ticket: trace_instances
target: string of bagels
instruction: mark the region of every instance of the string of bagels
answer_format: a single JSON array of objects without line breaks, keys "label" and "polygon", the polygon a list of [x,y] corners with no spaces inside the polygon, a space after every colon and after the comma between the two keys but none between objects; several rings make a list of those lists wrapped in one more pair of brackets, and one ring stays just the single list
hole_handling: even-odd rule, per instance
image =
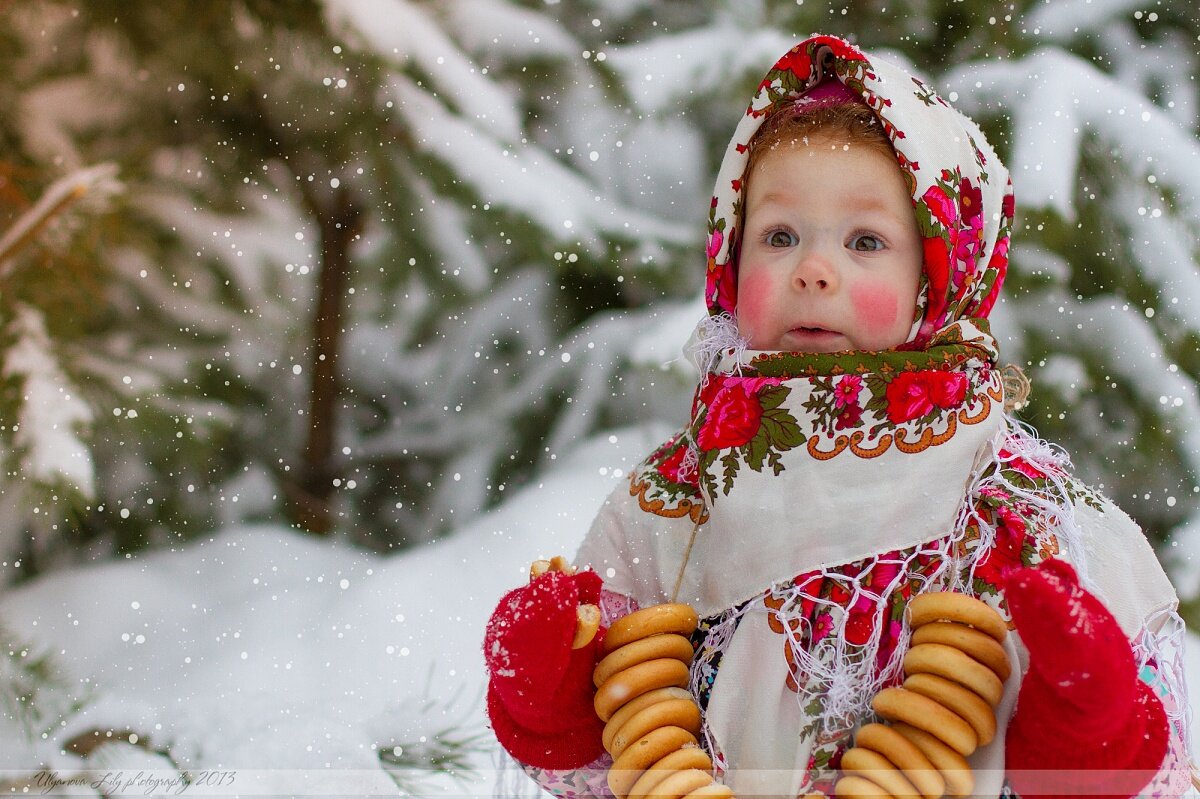
[{"label": "string of bagels", "polygon": [[[927,592],[916,597],[907,605],[906,622],[912,631],[911,647],[903,659],[904,684],[880,690],[870,704],[881,721],[862,725],[841,761],[842,776],[834,787],[837,797],[883,797],[933,799],[970,796],[976,782],[966,758],[997,734],[996,708],[1012,668],[1003,644],[1009,630],[996,610],[978,599],[956,592]],[[600,645],[601,657],[593,672],[595,712],[605,724],[602,741],[613,762],[607,774],[608,787],[618,799],[733,799],[734,792],[714,778],[712,758],[698,744],[703,714],[688,688],[698,614],[690,605],[676,602],[678,581],[670,602],[644,607],[611,623]],[[596,604],[579,604],[573,650],[589,645],[599,631],[601,616]],[[531,581],[550,571],[575,572],[562,556],[534,562],[530,572]]]}]

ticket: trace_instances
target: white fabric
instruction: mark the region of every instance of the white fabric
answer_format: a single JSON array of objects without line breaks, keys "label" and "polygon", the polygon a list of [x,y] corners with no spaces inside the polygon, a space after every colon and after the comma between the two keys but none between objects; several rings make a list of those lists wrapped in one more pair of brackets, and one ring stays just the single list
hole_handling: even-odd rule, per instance
[{"label": "white fabric", "polygon": [[[739,796],[792,797],[805,775],[813,741],[797,734],[807,721],[793,692],[786,688],[788,668],[778,634],[768,629],[766,609],[760,596],[750,604],[722,660],[706,713],[705,730],[726,758],[730,785]],[[1090,574],[1091,589],[1113,613],[1127,635],[1136,636],[1148,620],[1176,607],[1177,597],[1137,524],[1102,496],[1103,513],[1081,502],[1074,506],[1075,521],[1084,542],[1082,553],[1060,552],[1063,557]],[[609,497],[575,557],[578,567],[591,566],[604,578],[608,589],[628,594],[641,606],[668,601],[675,575],[660,565],[662,559],[677,565],[693,528],[687,519],[668,519],[643,512],[630,496],[628,484],[623,480]],[[977,776],[977,796],[998,796],[1003,784],[1004,731],[1015,709],[1020,682],[1028,668],[1028,654],[1015,631],[1005,646],[1015,666],[997,711],[998,735],[991,744],[981,747],[967,759]],[[738,573],[744,565],[713,547],[693,552],[689,568]],[[770,588],[770,578],[758,585],[758,595]],[[759,531],[769,538],[771,531],[760,526]],[[884,551],[897,548],[891,544],[877,548]],[[847,510],[856,507],[848,497]]]}]

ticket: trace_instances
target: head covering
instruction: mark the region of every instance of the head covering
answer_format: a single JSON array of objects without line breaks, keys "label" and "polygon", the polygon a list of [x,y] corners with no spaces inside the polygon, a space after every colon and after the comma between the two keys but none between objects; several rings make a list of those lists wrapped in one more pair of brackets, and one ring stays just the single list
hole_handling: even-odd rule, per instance
[{"label": "head covering", "polygon": [[953,108],[920,79],[878,59],[871,61],[859,49],[833,36],[815,36],[795,46],[768,71],[736,129],[719,171],[709,214],[708,263],[705,297],[710,316],[731,316],[736,313],[737,258],[740,235],[737,225],[745,199],[743,182],[749,143],[767,117],[788,104],[802,109],[850,99],[862,101],[879,117],[909,188],[926,255],[918,304],[920,315],[908,338],[910,348],[927,347],[936,337],[954,336],[953,327],[962,320],[987,333],[986,319],[1004,281],[1014,206],[1011,179],[976,124]]}]

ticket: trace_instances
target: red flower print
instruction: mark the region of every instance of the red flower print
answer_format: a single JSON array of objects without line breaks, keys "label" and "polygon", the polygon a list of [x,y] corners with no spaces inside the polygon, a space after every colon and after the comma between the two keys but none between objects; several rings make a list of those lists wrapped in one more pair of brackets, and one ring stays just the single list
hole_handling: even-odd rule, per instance
[{"label": "red flower print", "polygon": [[876,618],[882,610],[873,602],[863,597],[849,610],[849,616],[846,626],[846,639],[849,643],[860,646],[864,645],[870,640],[876,624]]},{"label": "red flower print", "polygon": [[696,475],[694,469],[685,477],[680,475],[680,467],[683,459],[688,451],[687,445],[678,447],[673,454],[657,466],[657,472],[666,479],[676,483],[695,484]]},{"label": "red flower print", "polygon": [[934,405],[944,409],[956,407],[961,404],[965,396],[968,384],[968,380],[965,374],[957,372],[950,372],[939,370],[930,370],[922,373],[926,377],[930,398]]},{"label": "red flower print", "polygon": [[1045,472],[1035,466],[1026,459],[1016,456],[1005,448],[1001,448],[999,452],[1000,461],[1004,464],[1005,468],[1013,469],[1032,479],[1043,479],[1047,476]]},{"label": "red flower print", "polygon": [[928,303],[925,313],[925,319],[931,326],[940,327],[942,315],[946,307],[950,273],[949,257],[945,240],[938,236],[924,238],[924,267],[928,285]]},{"label": "red flower print", "polygon": [[982,193],[980,188],[972,185],[969,178],[963,178],[959,185],[959,198],[958,202],[961,215],[966,221],[982,217]]},{"label": "red flower print", "polygon": [[929,395],[928,388],[920,372],[902,372],[893,379],[886,388],[887,410],[888,419],[894,424],[900,424],[925,415],[933,410],[933,403]]},{"label": "red flower print", "polygon": [[994,509],[995,537],[992,548],[978,561],[975,573],[978,578],[991,585],[1000,585],[1009,572],[1024,565],[1022,554],[1027,532],[1024,520],[1011,508],[1006,505],[1000,505]]},{"label": "red flower print", "polygon": [[710,258],[707,280],[707,294],[709,307],[721,311],[732,314],[736,305],[737,296],[736,287],[736,278],[728,261],[719,264]]},{"label": "red flower print", "polygon": [[858,397],[862,387],[862,377],[858,375],[844,375],[839,380],[834,390],[834,403],[836,408],[841,408],[857,403]]},{"label": "red flower print", "polygon": [[850,60],[865,61],[867,60],[863,53],[858,49],[843,40],[833,37],[822,37],[819,42],[829,46],[837,57]]},{"label": "red flower print", "polygon": [[849,405],[835,418],[835,429],[840,430],[856,428],[861,424],[861,420],[863,409],[857,405]]},{"label": "red flower print", "polygon": [[988,269],[995,272],[995,277],[988,294],[980,303],[974,315],[986,318],[997,300],[1007,272],[1009,240],[1008,236],[1003,236],[997,243],[988,264]]},{"label": "red flower print", "polygon": [[798,45],[778,60],[774,66],[774,70],[790,71],[800,79],[806,81],[811,74],[811,59],[806,47]]},{"label": "red flower print", "polygon": [[698,446],[704,450],[721,449],[742,446],[751,440],[759,430],[762,416],[762,407],[756,392],[750,393],[739,382],[726,381],[714,397],[708,408],[707,416],[698,436]]},{"label": "red flower print", "polygon": [[1004,217],[1011,219],[1013,218],[1015,211],[1015,197],[1013,193],[1009,192],[1004,195],[1002,202],[1002,213]]},{"label": "red flower print", "polygon": [[833,632],[834,625],[832,617],[827,607],[819,606],[817,612],[812,620],[811,627],[811,639],[813,644],[815,644],[823,639]]},{"label": "red flower print", "polygon": [[958,211],[952,199],[941,186],[935,185],[929,188],[921,198],[929,209],[933,217],[946,228],[953,229],[957,223]]},{"label": "red flower print", "polygon": [[983,232],[982,195],[980,189],[971,185],[969,179],[965,178],[960,181],[958,202],[960,214],[960,225],[955,238],[955,260],[961,264],[972,265],[981,249]]},{"label": "red flower print", "polygon": [[916,372],[902,372],[889,383],[886,390],[888,419],[894,424],[900,424],[926,415],[936,407],[946,409],[958,406],[965,399],[968,383],[965,374],[940,370],[925,370]]},{"label": "red flower print", "polygon": [[708,258],[713,259],[719,253],[724,237],[722,229],[714,229],[710,235],[707,247],[707,252]]}]

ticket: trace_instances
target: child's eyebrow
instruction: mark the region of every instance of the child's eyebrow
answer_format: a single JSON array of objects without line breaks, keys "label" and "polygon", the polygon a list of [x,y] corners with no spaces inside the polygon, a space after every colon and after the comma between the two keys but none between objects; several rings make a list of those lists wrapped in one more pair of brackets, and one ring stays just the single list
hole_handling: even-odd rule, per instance
[{"label": "child's eyebrow", "polygon": [[[850,200],[848,204],[854,211],[872,211],[881,213],[897,221],[905,222],[905,217],[898,216],[883,199],[872,193],[864,193]],[[793,192],[770,192],[763,195],[756,204],[761,206],[774,204],[786,206],[793,205],[797,197]]]}]

